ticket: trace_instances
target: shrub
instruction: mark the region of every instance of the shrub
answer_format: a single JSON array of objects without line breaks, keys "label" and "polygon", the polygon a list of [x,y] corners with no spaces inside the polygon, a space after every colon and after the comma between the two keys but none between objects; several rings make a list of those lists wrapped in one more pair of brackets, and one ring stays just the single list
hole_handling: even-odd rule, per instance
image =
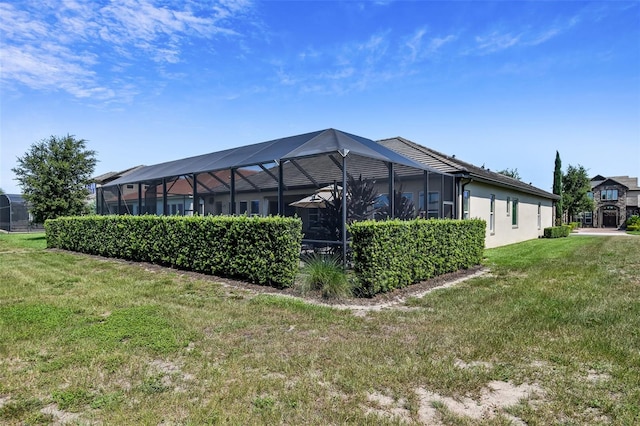
[{"label": "shrub", "polygon": [[628,217],[625,223],[626,225],[626,230],[629,231],[640,231],[640,216],[636,215],[631,215],[633,216]]},{"label": "shrub", "polygon": [[267,217],[196,216],[192,217],[147,215],[143,216],[98,216],[66,217],[45,221],[45,227],[48,247],[53,247],[110,257],[114,257],[137,261],[150,262],[188,270],[245,279],[255,283],[282,286],[292,285],[299,268],[299,256],[302,234],[302,224],[299,218]]},{"label": "shrub", "polygon": [[483,256],[486,222],[478,219],[466,220],[432,220],[417,219],[410,221],[391,220],[387,221],[368,221],[356,222],[350,226],[352,241],[351,245],[356,277],[356,293],[369,296],[403,287],[435,276],[480,264]]},{"label": "shrub", "polygon": [[324,255],[315,253],[307,256],[303,259],[304,263],[303,273],[305,274],[303,291],[314,290],[320,290],[324,298],[336,298],[347,297],[352,294],[350,284],[348,281],[339,256]]},{"label": "shrub", "polygon": [[570,231],[572,231],[578,228],[579,228],[580,224],[579,222],[571,222],[567,225],[570,227]]},{"label": "shrub", "polygon": [[560,226],[550,227],[544,229],[544,238],[555,238],[568,237],[571,232],[571,226],[567,225]]}]

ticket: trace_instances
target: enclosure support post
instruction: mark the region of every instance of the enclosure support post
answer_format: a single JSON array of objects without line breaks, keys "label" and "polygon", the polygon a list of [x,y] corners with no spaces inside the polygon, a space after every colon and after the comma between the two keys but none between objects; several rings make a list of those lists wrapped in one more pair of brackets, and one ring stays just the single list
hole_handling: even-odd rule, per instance
[{"label": "enclosure support post", "polygon": [[424,192],[423,201],[424,205],[421,207],[425,210],[424,211],[425,218],[428,218],[428,202],[429,180],[429,171],[425,169],[424,176]]},{"label": "enclosure support post", "polygon": [[394,163],[388,163],[389,177],[389,194],[388,198],[390,211],[390,218],[395,218],[395,193],[394,170]]},{"label": "enclosure support post", "polygon": [[444,218],[444,174],[440,174],[441,179],[439,203],[439,218]]},{"label": "enclosure support post", "polygon": [[193,173],[193,197],[192,214],[193,216],[198,215],[200,214],[199,203],[197,188],[197,173]]},{"label": "enclosure support post", "polygon": [[137,190],[138,192],[138,215],[142,215],[142,183],[140,182],[139,181]]},{"label": "enclosure support post", "polygon": [[236,214],[235,191],[235,169],[232,168],[230,171],[230,197],[231,209],[230,214],[234,215]]},{"label": "enclosure support post", "polygon": [[103,200],[103,188],[101,187],[97,187],[96,190],[96,209],[95,213],[99,215],[103,215],[103,204],[102,206]]},{"label": "enclosure support post", "polygon": [[278,163],[278,215],[284,216],[284,196],[283,192],[284,182],[284,178],[283,163],[281,159]]},{"label": "enclosure support post", "polygon": [[346,155],[343,155],[342,164],[342,252],[343,266],[346,267],[347,263],[347,160]]},{"label": "enclosure support post", "polygon": [[162,181],[163,198],[162,211],[162,216],[166,216],[168,212],[167,193],[167,185],[166,178],[163,178]]},{"label": "enclosure support post", "polygon": [[117,214],[120,215],[122,210],[122,199],[121,186],[119,185],[117,186],[118,190],[118,209]]}]

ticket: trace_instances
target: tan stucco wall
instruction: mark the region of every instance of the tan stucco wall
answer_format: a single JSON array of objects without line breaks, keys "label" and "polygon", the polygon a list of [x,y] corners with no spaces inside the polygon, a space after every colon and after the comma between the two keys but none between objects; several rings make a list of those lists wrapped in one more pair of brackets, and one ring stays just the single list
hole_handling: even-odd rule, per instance
[{"label": "tan stucco wall", "polygon": [[[552,200],[513,190],[492,186],[483,183],[473,182],[464,187],[470,191],[470,217],[483,219],[487,222],[486,247],[491,248],[537,238],[543,235],[543,228],[552,226],[553,220],[553,213]],[[512,205],[507,214],[507,197],[511,200],[518,199],[518,226],[512,226]],[[495,195],[495,225],[493,233],[489,228],[491,194]],[[541,203],[540,214],[540,227],[538,223],[538,203]]]}]

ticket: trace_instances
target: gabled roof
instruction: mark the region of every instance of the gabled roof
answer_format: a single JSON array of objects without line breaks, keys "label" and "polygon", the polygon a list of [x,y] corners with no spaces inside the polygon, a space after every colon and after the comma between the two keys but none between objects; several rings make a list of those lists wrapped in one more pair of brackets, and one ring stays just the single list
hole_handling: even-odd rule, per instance
[{"label": "gabled roof", "polygon": [[615,176],[605,177],[601,175],[597,175],[591,179],[591,188],[595,188],[599,186],[604,184],[611,185],[621,185],[633,191],[640,191],[640,187],[638,185],[638,177],[622,176]]},{"label": "gabled roof", "polygon": [[327,129],[318,131],[220,151],[144,167],[113,181],[109,185],[115,185],[147,181],[190,174],[253,166],[337,152],[343,155],[354,154],[366,157],[425,170],[425,166],[384,147],[371,140],[334,129]]},{"label": "gabled roof", "polygon": [[638,185],[638,178],[634,177],[625,176],[621,176],[605,177],[599,175],[591,179],[591,187],[594,188],[604,184],[613,185],[620,185],[625,187],[631,190],[640,190],[640,188]]},{"label": "gabled roof", "polygon": [[605,178],[604,180],[600,181],[592,181],[592,189],[594,189],[599,186],[604,185],[618,185],[623,186],[628,189],[627,185],[625,185],[617,180],[612,178]]},{"label": "gabled roof", "polygon": [[493,172],[489,170],[461,160],[455,157],[449,156],[401,137],[394,138],[384,139],[379,141],[380,144],[422,163],[440,172],[460,175],[504,187],[510,188],[548,198],[556,200],[561,197],[521,181],[499,173]]}]

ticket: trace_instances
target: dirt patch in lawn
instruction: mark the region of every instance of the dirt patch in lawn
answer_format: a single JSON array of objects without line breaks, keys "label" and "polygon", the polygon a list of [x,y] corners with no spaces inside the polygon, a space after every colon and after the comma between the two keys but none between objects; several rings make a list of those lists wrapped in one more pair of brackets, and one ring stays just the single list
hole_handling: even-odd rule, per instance
[{"label": "dirt patch in lawn", "polygon": [[[502,416],[514,424],[526,424],[522,420],[505,412],[508,407],[538,399],[544,397],[544,391],[539,386],[526,384],[515,385],[509,382],[499,381],[491,381],[481,390],[479,398],[464,397],[456,398],[441,395],[423,388],[414,389],[419,402],[417,419],[421,424],[436,425],[442,424],[442,415],[448,412],[455,416],[474,420],[491,419],[497,416]],[[366,413],[410,423],[412,419],[411,413],[407,407],[407,401],[403,398],[396,400],[391,397],[379,392],[374,392],[367,395],[367,406],[362,407]]]}]

